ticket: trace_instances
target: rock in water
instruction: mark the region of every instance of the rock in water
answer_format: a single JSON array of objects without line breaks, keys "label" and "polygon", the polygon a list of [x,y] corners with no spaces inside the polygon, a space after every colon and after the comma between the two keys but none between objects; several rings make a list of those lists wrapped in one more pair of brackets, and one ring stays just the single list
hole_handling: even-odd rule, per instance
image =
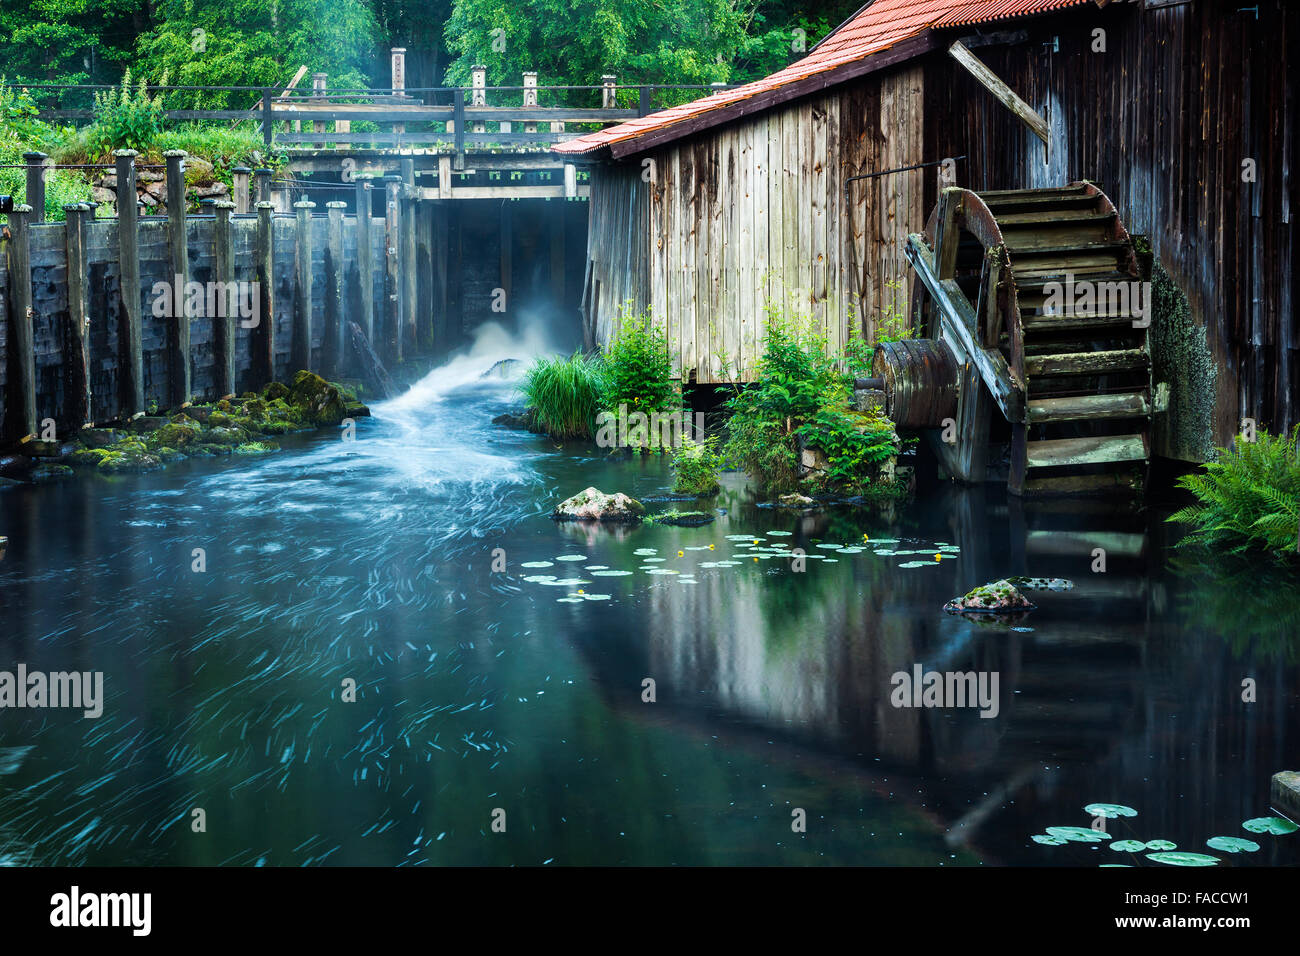
[{"label": "rock in water", "polygon": [[1001,613],[1033,610],[1036,606],[1026,599],[1009,580],[1004,579],[975,588],[962,597],[956,598],[945,604],[944,609],[952,613],[975,612],[986,612]]},{"label": "rock in water", "polygon": [[554,520],[594,521],[640,523],[643,519],[646,509],[639,501],[621,493],[607,495],[592,486],[559,504],[551,515]]}]

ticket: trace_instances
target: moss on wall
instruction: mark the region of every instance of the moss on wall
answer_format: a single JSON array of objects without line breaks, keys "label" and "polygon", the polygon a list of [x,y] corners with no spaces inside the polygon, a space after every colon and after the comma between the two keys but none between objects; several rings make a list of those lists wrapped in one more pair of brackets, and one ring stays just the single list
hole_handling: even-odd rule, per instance
[{"label": "moss on wall", "polygon": [[1152,310],[1151,348],[1154,378],[1157,387],[1164,382],[1169,390],[1167,411],[1155,415],[1156,453],[1165,457],[1197,462],[1212,460],[1214,456],[1213,424],[1217,371],[1204,329],[1194,321],[1187,298],[1158,260],[1153,265],[1151,278]]}]

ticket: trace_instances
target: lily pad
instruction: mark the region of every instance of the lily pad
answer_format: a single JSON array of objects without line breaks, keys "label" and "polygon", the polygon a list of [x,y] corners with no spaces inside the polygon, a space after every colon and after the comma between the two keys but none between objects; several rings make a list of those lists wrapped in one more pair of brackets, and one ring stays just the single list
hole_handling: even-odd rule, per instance
[{"label": "lily pad", "polygon": [[1208,855],[1183,851],[1176,852],[1160,852],[1148,854],[1146,859],[1175,866],[1192,867],[1218,866],[1218,858]]},{"label": "lily pad", "polygon": [[544,568],[553,566],[553,562],[549,561],[533,561],[529,562],[525,562],[520,565],[523,568]]},{"label": "lily pad", "polygon": [[1177,849],[1177,845],[1171,841],[1160,839],[1147,841],[1145,845],[1148,850],[1167,851]]},{"label": "lily pad", "polygon": [[1247,820],[1242,824],[1243,828],[1250,832],[1257,833],[1266,833],[1276,835],[1285,835],[1296,832],[1300,827],[1286,819],[1279,817],[1263,817]]},{"label": "lily pad", "polygon": [[1143,841],[1133,840],[1118,840],[1108,844],[1111,850],[1122,852],[1137,852],[1146,849],[1146,845]]},{"label": "lily pad", "polygon": [[770,536],[784,537],[791,536],[794,532],[786,531],[770,531],[766,533]]},{"label": "lily pad", "polygon": [[571,554],[556,556],[555,561],[567,562],[586,561],[587,555]]},{"label": "lily pad", "polygon": [[617,576],[628,576],[633,574],[633,572],[625,570],[598,570],[596,571],[591,571],[592,576],[610,577]]},{"label": "lily pad", "polygon": [[1037,834],[1030,837],[1034,842],[1045,845],[1064,845],[1070,841],[1062,837],[1050,835]]},{"label": "lily pad", "polygon": [[899,568],[914,568],[935,566],[936,562],[930,561],[909,561],[898,564]]},{"label": "lily pad", "polygon": [[1137,815],[1137,811],[1129,806],[1106,803],[1093,803],[1084,807],[1084,811],[1093,816],[1100,816],[1110,819],[1121,817],[1132,817]]},{"label": "lily pad", "polygon": [[1260,844],[1244,838],[1222,836],[1207,839],[1207,847],[1228,853],[1249,852],[1257,852],[1260,848]]},{"label": "lily pad", "polygon": [[1060,827],[1046,827],[1046,834],[1059,837],[1076,842],[1099,842],[1111,839],[1110,835],[1102,831],[1098,831],[1088,828],[1072,826],[1064,826]]}]

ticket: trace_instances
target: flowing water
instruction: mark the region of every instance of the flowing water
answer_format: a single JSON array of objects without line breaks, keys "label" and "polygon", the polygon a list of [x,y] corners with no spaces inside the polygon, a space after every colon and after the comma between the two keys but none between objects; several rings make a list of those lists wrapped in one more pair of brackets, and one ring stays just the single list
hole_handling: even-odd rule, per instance
[{"label": "flowing water", "polygon": [[[105,708],[96,720],[68,710],[0,710],[0,860],[20,864],[1027,864],[1134,862],[1100,844],[1038,845],[1028,838],[1050,826],[1090,824],[1084,805],[1102,800],[1136,807],[1139,816],[1109,822],[1115,837],[1163,838],[1195,851],[1212,835],[1244,836],[1241,821],[1267,814],[1269,776],[1300,765],[1296,585],[1268,568],[1172,558],[1160,516],[1022,509],[999,492],[940,490],[899,507],[796,516],[756,508],[742,476],[728,473],[712,526],[605,528],[552,523],[553,504],[589,485],[646,497],[667,492],[671,474],[662,458],[624,461],[489,424],[513,399],[511,382],[478,377],[504,349],[486,343],[359,421],[354,442],[329,432],[287,438],[280,453],[251,461],[191,460],[155,473],[15,489],[0,495],[0,532],[11,540],[0,570],[0,669],[103,671]],[[1074,591],[1033,593],[1041,607],[1021,622],[983,625],[941,612],[945,599],[1014,571],[1074,578]],[[998,710],[893,707],[892,674],[922,669],[999,674]],[[1300,837],[1263,837],[1263,850],[1226,863],[1297,863]],[[779,551],[800,548],[809,556],[803,572]],[[1095,546],[1107,548],[1107,571],[1091,572]]]}]

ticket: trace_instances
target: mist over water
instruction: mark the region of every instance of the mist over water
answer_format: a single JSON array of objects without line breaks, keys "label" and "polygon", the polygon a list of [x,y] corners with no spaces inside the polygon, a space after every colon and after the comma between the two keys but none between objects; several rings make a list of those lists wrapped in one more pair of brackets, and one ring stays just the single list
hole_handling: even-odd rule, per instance
[{"label": "mist over water", "polygon": [[[1298,752],[1297,668],[1285,587],[1270,585],[1248,612],[1219,613],[1235,586],[1221,569],[1187,575],[1168,569],[1158,517],[1117,526],[1110,574],[1090,577],[1052,564],[1057,532],[1016,526],[1004,496],[951,490],[896,511],[837,511],[804,519],[756,509],[742,475],[725,474],[717,523],[702,528],[558,526],[546,516],[557,501],[589,485],[646,498],[667,491],[672,477],[662,457],[613,462],[596,451],[490,425],[516,398],[513,379],[482,375],[497,362],[558,351],[550,342],[486,325],[473,345],[358,422],[355,442],[330,432],[285,437],[281,453],[238,461],[190,460],[158,473],[18,489],[0,495],[0,531],[11,538],[0,572],[0,666],[104,672],[104,716],[94,721],[66,711],[0,710],[0,861],[22,864],[856,863],[942,865],[1000,862],[1095,865],[1085,849],[1035,846],[1027,837],[1051,825],[1088,824],[1079,808],[1098,799],[1137,806],[1140,837],[1173,839],[1190,849],[1266,810],[1268,776]],[[1076,592],[1046,596],[1021,631],[980,627],[938,610],[953,595],[1012,571],[1018,549],[1030,572],[1075,576]],[[1001,672],[1000,716],[890,708],[890,675],[915,665]],[[864,536],[906,550],[961,546],[957,557],[913,570],[862,545]],[[729,534],[787,542],[820,557],[799,575]],[[1258,680],[1266,721],[1239,701],[1241,674]],[[791,807],[808,809],[809,833],[791,834]],[[507,834],[490,831],[495,808],[507,812]],[[580,578],[582,585],[551,586],[532,576]],[[645,677],[657,680],[657,702],[641,699]],[[191,830],[194,808],[206,811],[207,832]],[[1066,528],[1088,528],[1091,516],[1065,515]],[[503,549],[507,572],[490,570],[495,548]],[[595,576],[588,567],[631,571],[626,576]],[[356,702],[343,702],[344,681],[356,682]],[[827,543],[861,547],[832,558]]]}]

